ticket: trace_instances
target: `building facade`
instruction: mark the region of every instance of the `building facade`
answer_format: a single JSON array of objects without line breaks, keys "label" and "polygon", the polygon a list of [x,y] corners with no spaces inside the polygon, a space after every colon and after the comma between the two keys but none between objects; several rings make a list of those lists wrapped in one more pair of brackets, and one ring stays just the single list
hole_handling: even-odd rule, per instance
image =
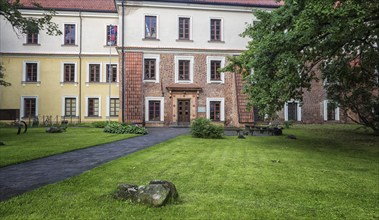
[{"label": "building facade", "polygon": [[[58,24],[63,35],[57,36],[51,36],[42,31],[37,34],[23,34],[13,29],[5,19],[0,19],[1,30],[0,37],[0,61],[5,69],[5,80],[13,85],[6,87],[0,87],[0,108],[2,112],[3,119],[9,119],[7,113],[16,111],[20,118],[27,121],[31,121],[38,117],[40,122],[48,120],[58,122],[65,120],[71,122],[105,120],[118,120],[119,112],[119,78],[118,55],[116,49],[118,37],[117,35],[118,17],[114,2],[110,1],[102,1],[102,4],[93,4],[93,1],[46,1],[40,3],[43,7],[56,10],[56,14],[52,21]],[[40,17],[44,11],[34,9],[29,1],[21,1],[26,8],[21,11],[24,16],[31,17]],[[111,39],[112,45],[108,46]]]},{"label": "building facade", "polygon": [[[217,71],[226,65],[229,56],[236,56],[244,51],[249,40],[240,36],[248,24],[257,21],[251,10],[274,10],[281,5],[273,0],[239,0],[235,1],[219,0],[115,0],[103,0],[65,1],[51,0],[39,2],[42,6],[57,11],[52,21],[58,24],[63,34],[59,36],[49,36],[42,31],[37,34],[21,34],[14,30],[6,20],[1,17],[0,50],[0,61],[5,68],[6,80],[13,85],[9,87],[0,87],[0,120],[14,110],[19,118],[31,121],[38,115],[39,121],[50,120],[76,122],[104,121],[109,119],[151,126],[188,126],[194,118],[204,117],[228,127],[237,127],[259,121],[257,110],[247,111],[247,96],[243,92],[243,80],[239,74]],[[305,93],[303,101],[289,100],[278,115],[282,120],[309,123],[323,123],[329,121],[346,121],[345,115],[341,114],[338,106],[328,101],[323,88],[323,82],[314,82],[311,91]],[[22,0],[25,7],[22,11],[24,16],[39,17],[43,12],[32,7],[30,0]]]}]

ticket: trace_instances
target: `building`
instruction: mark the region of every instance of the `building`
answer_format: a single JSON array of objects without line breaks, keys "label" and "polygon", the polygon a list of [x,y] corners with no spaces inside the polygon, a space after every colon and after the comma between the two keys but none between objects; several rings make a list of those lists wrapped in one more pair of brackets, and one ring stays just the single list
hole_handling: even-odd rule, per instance
[{"label": "building", "polygon": [[[10,112],[17,112],[22,119],[31,121],[37,115],[40,122],[45,120],[79,122],[103,121],[108,119],[135,123],[150,126],[187,126],[194,118],[205,117],[229,127],[238,127],[248,123],[254,123],[260,120],[256,111],[246,111],[247,97],[242,91],[243,81],[240,75],[228,72],[222,73],[216,71],[227,63],[228,57],[238,55],[245,50],[248,40],[239,36],[245,29],[246,25],[256,21],[251,10],[274,10],[281,5],[273,0],[132,0],[93,0],[77,1],[37,0],[43,7],[57,10],[53,20],[60,26],[63,36],[49,36],[42,31],[38,34],[18,35],[4,18],[0,20],[1,29],[0,38],[0,61],[6,69],[6,80],[13,84],[9,87],[0,87],[0,116]],[[282,120],[309,123],[323,123],[327,121],[346,121],[346,116],[342,114],[337,106],[327,100],[323,87],[323,82],[314,82],[311,92],[306,92],[302,103],[295,100],[288,101],[279,115]],[[26,16],[40,16],[43,12],[32,7],[30,0],[21,0],[25,7],[21,12]]]},{"label": "building", "polygon": [[[228,126],[236,126],[244,122],[253,122],[253,114],[245,110],[246,103],[245,96],[241,93],[242,81],[240,77],[232,73],[218,73],[217,69],[225,65],[228,56],[237,55],[243,51],[248,40],[240,37],[247,23],[253,22],[252,9],[272,10],[279,6],[273,1],[155,1],[125,1],[125,36],[125,71],[119,71],[122,64],[122,43],[120,39],[120,31],[113,37],[117,38],[117,48],[108,46],[110,24],[117,28],[122,26],[122,1],[59,1],[36,1],[46,8],[56,10],[56,15],[53,20],[61,29],[63,36],[49,36],[44,33],[23,35],[15,32],[6,20],[1,19],[1,61],[6,70],[6,78],[13,86],[0,88],[0,110],[19,110],[20,118],[31,121],[36,116],[41,120],[52,116],[52,120],[74,120],[84,122],[88,121],[105,120],[109,118],[154,126],[187,125],[196,117],[206,117]],[[29,0],[22,0],[25,7],[21,12],[26,16],[40,16],[43,12],[33,8]],[[109,72],[111,72],[111,83],[107,83]],[[121,79],[125,77],[124,86]]]},{"label": "building", "polygon": [[[258,1],[254,0],[246,1],[242,0],[238,1],[180,0],[165,0],[161,1],[125,1],[125,75],[125,86],[124,113],[126,121],[151,126],[187,126],[194,118],[205,117],[224,125],[233,127],[254,122],[254,113],[246,111],[246,97],[242,92],[242,80],[240,76],[233,73],[218,73],[218,69],[223,67],[227,61],[228,56],[238,55],[245,50],[248,40],[238,36],[245,30],[246,26],[256,20],[252,13],[252,9],[273,10],[279,6],[275,1]],[[122,1],[116,1],[121,21],[122,17],[120,7]],[[118,48],[120,54],[122,49]]]},{"label": "building", "polygon": [[[0,61],[5,69],[5,80],[13,85],[6,87],[0,87],[0,108],[3,119],[9,119],[9,115],[16,114],[21,118],[29,122],[38,116],[39,122],[46,121],[58,122],[65,120],[72,122],[81,122],[112,119],[118,121],[119,111],[119,80],[118,55],[116,50],[117,40],[118,15],[113,1],[96,1],[92,0],[76,1],[72,0],[68,1],[48,0],[50,1],[39,1],[43,7],[57,11],[52,21],[57,23],[63,34],[59,36],[51,36],[42,31],[37,34],[22,34],[13,29],[5,19],[0,18]],[[43,11],[33,8],[29,0],[21,0],[25,7],[21,12],[25,16],[40,17]],[[108,40],[112,40],[112,46],[108,45]]]}]

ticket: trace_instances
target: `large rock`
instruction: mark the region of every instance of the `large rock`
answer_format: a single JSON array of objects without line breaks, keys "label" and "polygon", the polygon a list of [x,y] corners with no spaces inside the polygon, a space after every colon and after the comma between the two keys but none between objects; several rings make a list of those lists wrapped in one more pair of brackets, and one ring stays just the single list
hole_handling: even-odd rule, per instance
[{"label": "large rock", "polygon": [[131,184],[127,184],[127,183],[119,185],[117,190],[115,193],[115,197],[120,199],[127,200],[138,203],[145,204],[150,206],[157,207],[163,206],[169,203],[172,203],[177,201],[179,197],[178,193],[174,184],[168,181],[155,180],[150,182],[147,186],[138,186]]}]

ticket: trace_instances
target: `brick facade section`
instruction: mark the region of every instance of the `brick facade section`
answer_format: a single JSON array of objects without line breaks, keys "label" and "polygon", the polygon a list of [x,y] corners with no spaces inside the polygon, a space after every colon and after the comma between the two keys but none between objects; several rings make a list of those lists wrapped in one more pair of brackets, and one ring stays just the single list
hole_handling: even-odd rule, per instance
[{"label": "brick facade section", "polygon": [[126,122],[130,122],[139,124],[143,124],[143,105],[144,101],[142,87],[143,60],[143,53],[135,53],[129,52],[125,54],[125,104],[124,108],[125,112],[124,113]]},{"label": "brick facade section", "polygon": [[[207,83],[207,56],[223,56],[226,58],[227,55],[213,54],[200,54],[192,53],[184,54],[166,53],[164,54],[160,54],[160,76],[159,83],[151,82],[143,82],[143,92],[144,97],[164,97],[164,123],[161,125],[168,126],[176,125],[177,121],[177,99],[187,99],[191,101],[191,120],[192,120],[198,117],[206,117],[206,113],[198,112],[198,108],[206,108],[206,98],[224,98],[225,102],[225,121],[223,125],[233,127],[239,126],[238,120],[238,116],[235,81],[235,77],[234,73],[225,73],[225,84],[215,83]],[[194,76],[193,84],[199,85],[202,89],[198,95],[196,91],[186,93],[178,91],[170,93],[166,87],[175,83],[175,56],[193,56],[194,58],[193,72]],[[155,122],[151,125],[157,125]]]}]

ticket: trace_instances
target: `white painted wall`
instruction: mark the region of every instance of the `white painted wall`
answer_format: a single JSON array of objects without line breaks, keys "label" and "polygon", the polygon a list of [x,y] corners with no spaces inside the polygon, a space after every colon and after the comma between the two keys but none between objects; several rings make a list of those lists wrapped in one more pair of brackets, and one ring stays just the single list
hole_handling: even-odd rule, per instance
[{"label": "white painted wall", "polygon": [[[51,36],[46,34],[45,31],[40,31],[39,38],[39,45],[24,45],[26,41],[26,35],[18,33],[12,27],[4,18],[0,17],[0,51],[3,53],[17,53],[50,54],[63,54],[67,55],[72,54],[79,54],[80,48],[80,19],[79,12],[69,12],[57,11],[57,12],[52,21],[58,24],[63,35],[59,36]],[[83,12],[82,15],[83,40],[82,51],[83,54],[100,55],[104,55],[109,54],[109,47],[106,46],[106,25],[112,24],[117,26],[118,22],[118,15],[115,13],[99,13]],[[76,24],[76,46],[63,46],[64,30],[64,23],[71,23]],[[23,10],[24,16],[38,17],[41,12],[37,11]],[[117,54],[116,50],[113,46],[112,52],[113,56]]]},{"label": "white painted wall", "polygon": [[[243,38],[239,36],[245,29],[247,24],[256,19],[252,13],[251,8],[245,8],[225,6],[190,5],[167,3],[155,3],[147,2],[138,4],[131,2],[127,2],[125,10],[125,45],[133,47],[173,48],[212,49],[232,49],[245,50],[249,39]],[[143,40],[144,36],[144,22],[145,15],[156,15],[158,18],[158,37],[159,41],[149,40]],[[192,42],[177,41],[178,37],[178,19],[180,16],[187,17],[191,17],[192,21]],[[210,18],[221,18],[223,21],[223,39],[224,43],[210,43]],[[121,6],[119,10],[120,17],[119,22],[121,25]]]}]

